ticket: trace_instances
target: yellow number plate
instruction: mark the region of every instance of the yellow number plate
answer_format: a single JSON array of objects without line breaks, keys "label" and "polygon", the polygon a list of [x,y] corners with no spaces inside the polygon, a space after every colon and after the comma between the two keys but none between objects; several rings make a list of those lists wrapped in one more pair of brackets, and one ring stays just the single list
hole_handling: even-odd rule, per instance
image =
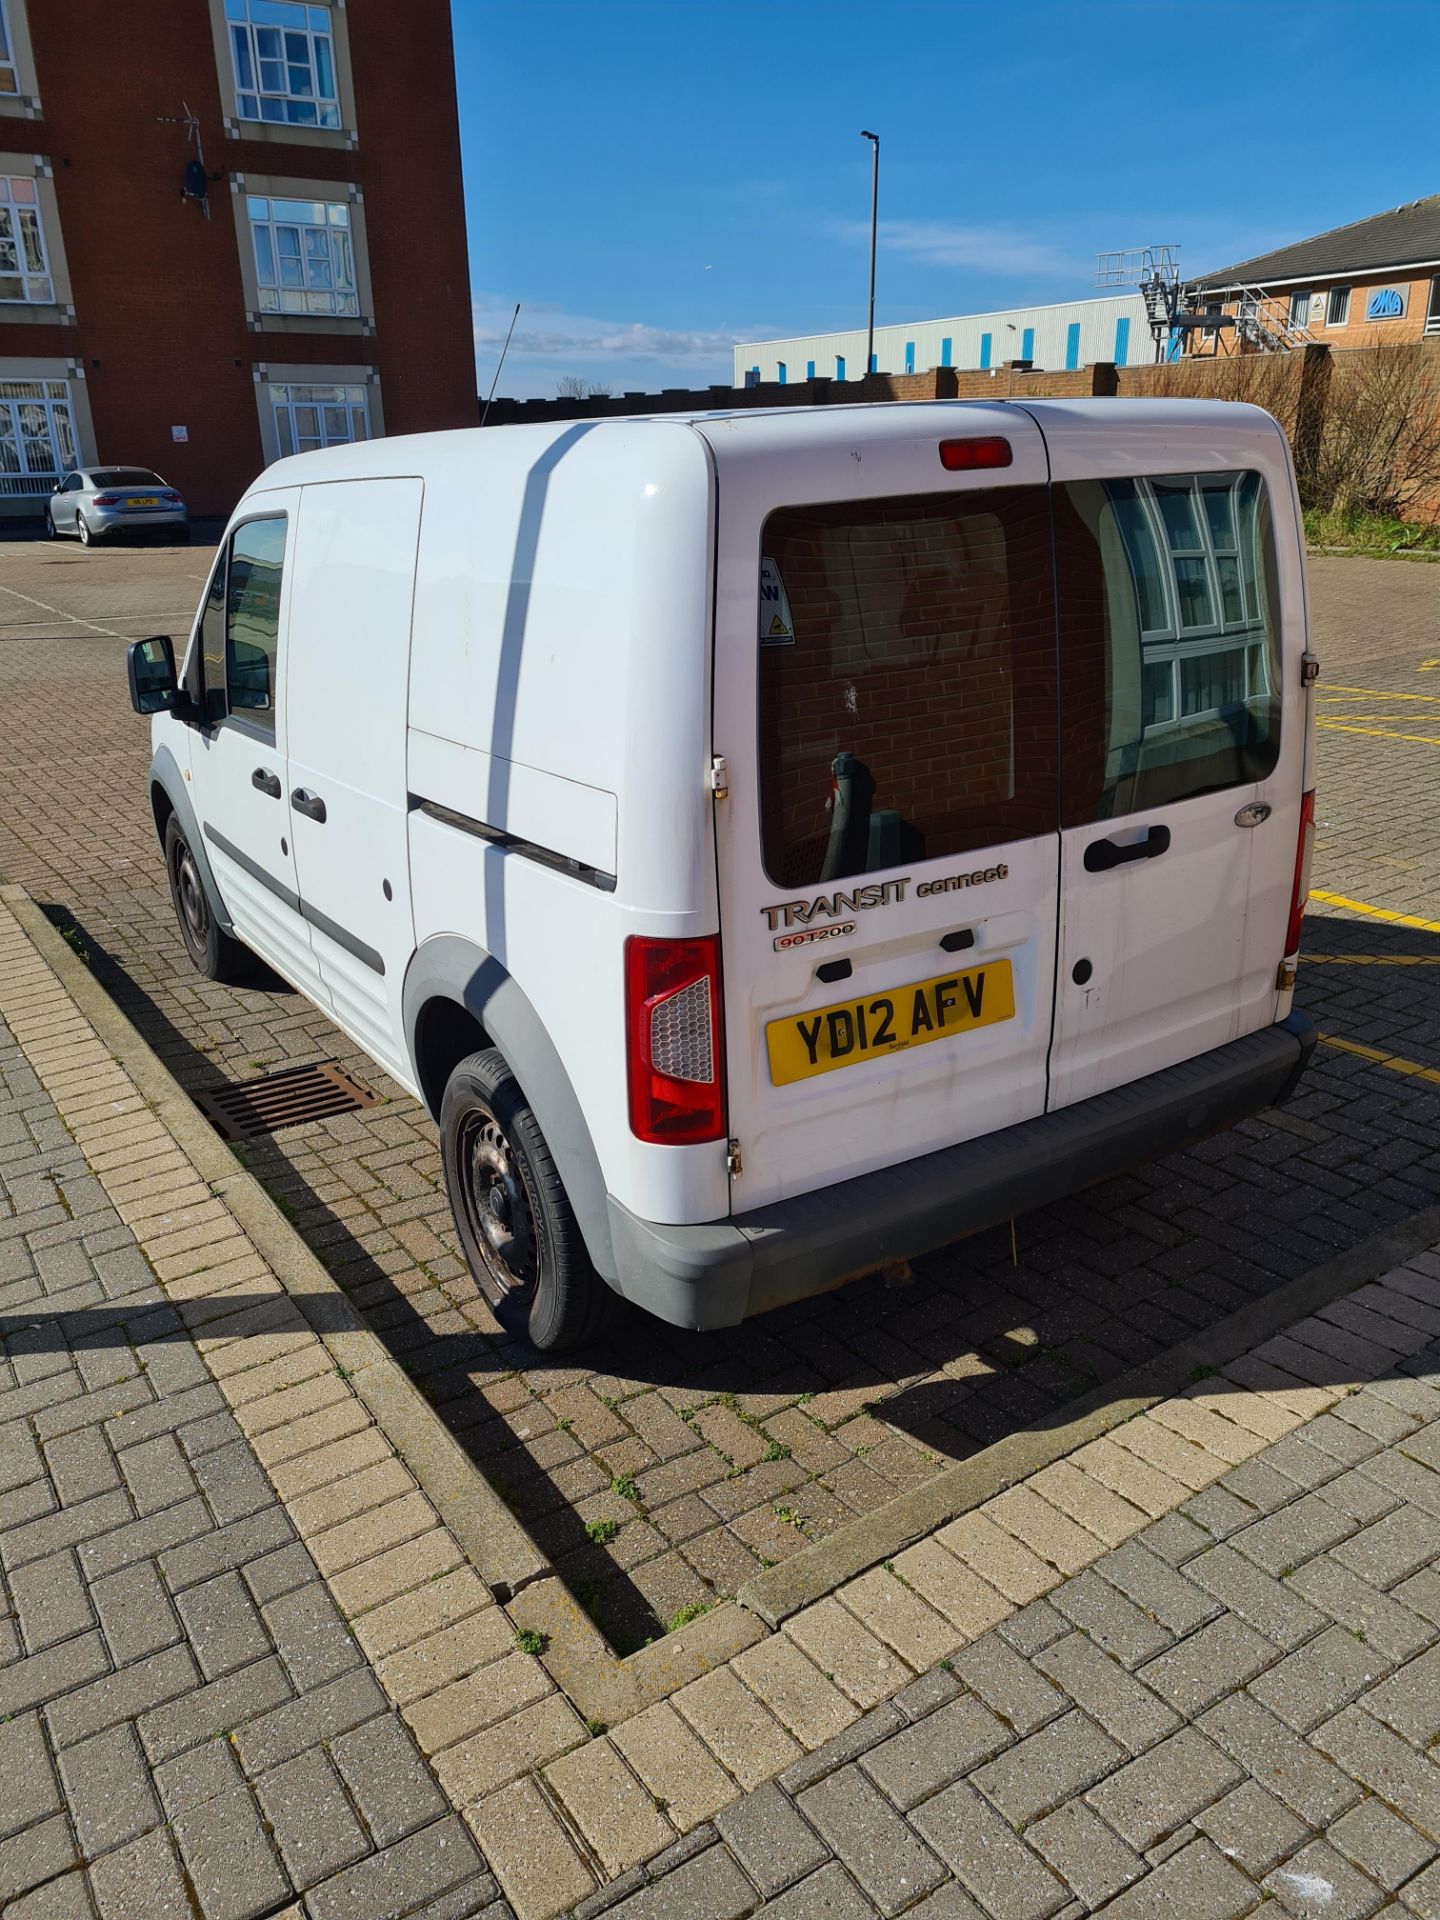
[{"label": "yellow number plate", "polygon": [[1013,1018],[1015,1010],[1011,961],[997,961],[936,977],[863,999],[849,1001],[769,1022],[766,1031],[771,1080],[777,1086]]},{"label": "yellow number plate", "polygon": [[153,507],[159,505],[158,496],[137,496],[131,498],[126,504],[132,507]]}]

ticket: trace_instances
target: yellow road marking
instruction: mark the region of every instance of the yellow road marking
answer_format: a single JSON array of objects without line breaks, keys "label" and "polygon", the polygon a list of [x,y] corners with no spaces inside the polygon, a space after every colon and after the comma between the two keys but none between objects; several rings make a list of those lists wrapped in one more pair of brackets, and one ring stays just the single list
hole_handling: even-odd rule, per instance
[{"label": "yellow road marking", "polygon": [[1313,889],[1308,894],[1309,902],[1318,902],[1343,908],[1393,924],[1440,934],[1440,921],[1434,921],[1369,905],[1344,896]]},{"label": "yellow road marking", "polygon": [[1417,736],[1379,728],[1346,724],[1340,721],[1317,717],[1316,723],[1317,729],[1337,731],[1408,742],[1440,745],[1440,736]]},{"label": "yellow road marking", "polygon": [[[1356,693],[1371,697],[1390,698],[1440,704],[1440,695],[1435,696],[1343,684],[1332,682],[1317,690],[1319,697],[1326,698],[1335,693],[1352,694]],[[1440,662],[1428,663],[1440,667]]]},{"label": "yellow road marking", "polygon": [[1302,949],[1301,962],[1303,966],[1332,964],[1343,965],[1414,966],[1440,966],[1440,956],[1404,956],[1305,954]]},{"label": "yellow road marking", "polygon": [[1440,1069],[1429,1067],[1377,1049],[1322,1033],[1318,1036],[1321,1042],[1401,1074],[1440,1084]]}]

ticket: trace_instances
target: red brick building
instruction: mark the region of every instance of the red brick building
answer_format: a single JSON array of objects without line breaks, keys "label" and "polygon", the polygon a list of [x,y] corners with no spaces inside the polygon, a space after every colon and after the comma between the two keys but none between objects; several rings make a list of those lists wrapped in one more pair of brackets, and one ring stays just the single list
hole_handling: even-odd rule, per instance
[{"label": "red brick building", "polygon": [[353,438],[474,423],[476,398],[449,0],[186,0],[141,0],[124,8],[43,0],[0,0],[0,515],[37,514],[57,475],[73,464],[121,462],[154,466],[200,514],[225,513],[259,468],[282,453]]}]

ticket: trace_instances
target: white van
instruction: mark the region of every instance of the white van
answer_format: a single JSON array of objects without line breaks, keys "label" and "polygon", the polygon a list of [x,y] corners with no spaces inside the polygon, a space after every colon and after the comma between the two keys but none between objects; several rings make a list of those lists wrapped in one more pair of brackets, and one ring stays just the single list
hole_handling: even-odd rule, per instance
[{"label": "white van", "polygon": [[177,677],[168,640],[131,647],[131,698],[154,717],[151,795],[185,945],[202,973],[227,978],[247,948],[318,1005],[437,1119],[455,1222],[475,1276],[504,1322],[549,1349],[589,1337],[612,1291],[681,1327],[720,1328],[1006,1219],[1285,1098],[1314,1047],[1313,1027],[1290,1006],[1312,828],[1310,681],[1300,523],[1289,450],[1275,421],[1248,405],[1042,400],[753,411],[440,433],[318,450],[268,467],[235,510]]}]

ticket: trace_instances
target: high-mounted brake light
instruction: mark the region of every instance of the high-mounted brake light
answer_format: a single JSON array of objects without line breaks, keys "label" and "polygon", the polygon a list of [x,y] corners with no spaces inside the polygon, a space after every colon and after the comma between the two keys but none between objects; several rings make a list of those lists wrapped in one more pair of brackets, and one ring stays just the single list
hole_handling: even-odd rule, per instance
[{"label": "high-mounted brake light", "polygon": [[1012,464],[1013,456],[1010,442],[1002,436],[944,440],[939,443],[940,462],[945,470],[954,472],[1008,467]]},{"label": "high-mounted brake light", "polygon": [[1315,834],[1315,793],[1313,789],[1303,793],[1295,866],[1291,906],[1284,953],[1287,959],[1297,954],[1300,946],[1303,916],[1308,899],[1311,861]]},{"label": "high-mounted brake light", "polygon": [[658,1144],[695,1144],[725,1138],[726,1132],[718,936],[678,940],[631,936],[625,946],[626,1029],[630,1128],[638,1139]]}]

